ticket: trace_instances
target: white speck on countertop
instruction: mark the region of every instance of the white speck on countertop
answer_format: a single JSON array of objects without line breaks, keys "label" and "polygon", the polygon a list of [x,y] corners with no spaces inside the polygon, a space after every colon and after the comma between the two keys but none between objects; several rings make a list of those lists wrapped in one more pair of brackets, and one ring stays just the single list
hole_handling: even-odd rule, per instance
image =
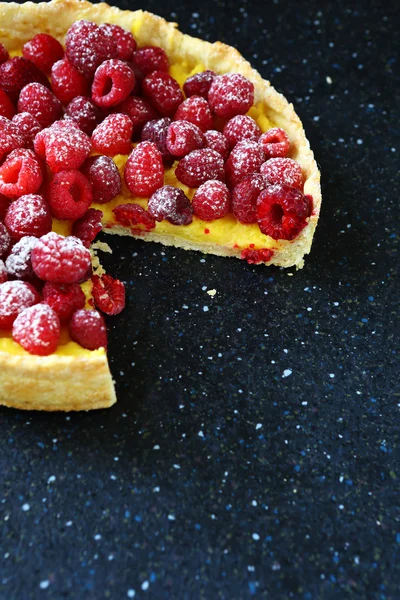
[{"label": "white speck on countertop", "polygon": [[22,506],[22,510],[26,512],[30,510],[30,504],[28,503],[24,503]]},{"label": "white speck on countertop", "polygon": [[253,533],[252,536],[253,540],[257,541],[260,540],[260,537],[258,533]]},{"label": "white speck on countertop", "polygon": [[49,587],[50,583],[50,581],[48,580],[44,580],[39,583],[39,587],[42,589],[47,589]]},{"label": "white speck on countertop", "polygon": [[292,375],[292,369],[285,369],[283,372],[282,377],[285,378],[291,375]]}]

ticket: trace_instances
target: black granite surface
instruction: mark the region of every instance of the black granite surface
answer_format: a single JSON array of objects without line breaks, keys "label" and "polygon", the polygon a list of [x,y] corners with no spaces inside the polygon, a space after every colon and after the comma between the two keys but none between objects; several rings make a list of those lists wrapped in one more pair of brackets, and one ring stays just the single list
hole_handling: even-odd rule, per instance
[{"label": "black granite surface", "polygon": [[[144,2],[143,7],[178,22],[185,32],[235,45],[296,106],[322,170],[323,208],[311,255],[302,271],[247,266],[244,262],[186,252],[132,240],[112,239],[114,272],[127,283],[129,309],[109,322],[111,364],[120,402],[110,410],[83,414],[39,414],[0,409],[0,466],[0,596],[1,600],[137,598],[200,599],[297,598],[306,600],[340,598],[400,599],[400,413],[398,348],[399,289],[394,280],[398,271],[399,179],[399,134],[398,7],[396,2],[289,2],[203,1],[194,5],[169,0]],[[138,3],[120,2],[120,6],[136,8]]]}]

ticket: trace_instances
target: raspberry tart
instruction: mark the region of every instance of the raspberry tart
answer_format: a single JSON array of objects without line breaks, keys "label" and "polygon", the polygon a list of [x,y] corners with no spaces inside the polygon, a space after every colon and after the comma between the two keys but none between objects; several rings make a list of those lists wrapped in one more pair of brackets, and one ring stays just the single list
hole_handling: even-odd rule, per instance
[{"label": "raspberry tart", "polygon": [[116,399],[106,354],[107,333],[103,314],[116,315],[125,308],[125,286],[103,270],[93,248],[102,245],[94,240],[100,231],[243,260],[247,263],[302,267],[305,254],[309,253],[321,206],[320,175],[300,121],[291,105],[232,48],[218,42],[213,44],[182,34],[174,24],[141,10],[132,12],[79,0],[53,0],[47,3],[0,4],[0,403],[17,408],[45,410],[85,410],[111,406]]}]

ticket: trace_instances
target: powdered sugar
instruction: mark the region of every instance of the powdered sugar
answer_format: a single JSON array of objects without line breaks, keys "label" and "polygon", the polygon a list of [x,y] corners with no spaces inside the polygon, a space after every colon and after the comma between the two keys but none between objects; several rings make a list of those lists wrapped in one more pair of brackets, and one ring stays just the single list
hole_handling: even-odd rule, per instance
[{"label": "powdered sugar", "polygon": [[39,295],[33,286],[25,282],[19,281],[8,281],[0,285],[0,327],[10,327],[20,311],[39,302]]},{"label": "powdered sugar", "polygon": [[31,261],[31,253],[37,242],[37,238],[32,236],[25,236],[18,241],[13,247],[5,263],[8,274],[19,279],[21,279],[32,275],[33,273]]},{"label": "powdered sugar", "polygon": [[43,356],[53,353],[57,347],[60,335],[60,322],[58,317],[51,307],[44,303],[35,305],[25,309],[19,314],[14,322],[12,332],[14,340],[30,353]]},{"label": "powdered sugar", "polygon": [[148,210],[158,222],[166,219],[174,225],[189,225],[192,221],[193,209],[189,200],[181,189],[168,185],[166,185],[155,192],[150,198],[148,204]]}]

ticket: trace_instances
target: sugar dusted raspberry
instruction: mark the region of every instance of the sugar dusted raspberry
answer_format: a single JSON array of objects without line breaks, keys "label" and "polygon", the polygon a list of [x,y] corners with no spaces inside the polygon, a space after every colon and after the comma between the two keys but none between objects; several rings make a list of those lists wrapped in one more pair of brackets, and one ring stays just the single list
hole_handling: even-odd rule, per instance
[{"label": "sugar dusted raspberry", "polygon": [[206,147],[207,147],[217,152],[222,156],[224,160],[228,158],[229,154],[229,145],[228,141],[220,131],[214,130],[209,130],[204,133],[206,143]]},{"label": "sugar dusted raspberry", "polygon": [[67,170],[56,173],[48,188],[48,199],[52,213],[57,219],[66,219],[75,220],[81,218],[86,212],[92,201],[92,192],[89,180],[78,170]]},{"label": "sugar dusted raspberry", "polygon": [[33,272],[31,260],[31,254],[37,242],[37,238],[30,236],[25,236],[18,241],[12,248],[5,262],[7,271],[9,275],[18,279],[29,278],[33,276]]},{"label": "sugar dusted raspberry", "polygon": [[178,107],[184,100],[183,94],[177,81],[171,76],[169,74],[162,71],[154,71],[145,77],[142,86],[142,90],[144,95],[152,105],[161,115],[173,117]]},{"label": "sugar dusted raspberry", "polygon": [[290,141],[286,131],[280,128],[273,128],[262,134],[259,139],[259,143],[262,147],[264,151],[266,158],[285,157],[288,153],[290,149]]},{"label": "sugar dusted raspberry", "polygon": [[175,174],[179,181],[190,187],[198,187],[207,181],[213,179],[224,181],[224,164],[221,155],[213,150],[207,148],[196,150],[181,159],[175,171]]},{"label": "sugar dusted raspberry", "polygon": [[186,120],[198,126],[203,132],[213,128],[213,118],[210,107],[206,99],[199,96],[192,96],[181,103],[175,114],[174,120]]},{"label": "sugar dusted raspberry", "polygon": [[21,132],[15,124],[7,118],[0,116],[0,162],[4,156],[13,150],[17,148],[21,148],[24,146],[25,140]]},{"label": "sugar dusted raspberry", "polygon": [[310,197],[304,196],[300,190],[284,185],[276,184],[267,187],[260,195],[257,201],[257,219],[261,232],[275,239],[293,240],[307,224],[306,220],[310,215],[311,210]]},{"label": "sugar dusted raspberry", "polygon": [[165,52],[162,48],[155,46],[145,46],[136,50],[133,56],[134,63],[138,66],[145,76],[155,71],[159,71],[168,72],[169,68],[169,61]]},{"label": "sugar dusted raspberry", "polygon": [[133,54],[136,49],[137,45],[136,41],[130,32],[117,25],[106,23],[100,25],[100,29],[108,36],[114,40],[117,51],[116,59],[131,62]]},{"label": "sugar dusted raspberry", "polygon": [[51,72],[51,81],[53,93],[65,106],[78,96],[88,96],[90,92],[90,80],[76,70],[72,64],[67,59],[63,59],[56,62],[53,66]]},{"label": "sugar dusted raspberry", "polygon": [[165,118],[151,120],[144,125],[141,135],[141,140],[153,142],[161,152],[164,164],[170,166],[175,160],[167,148],[166,141],[168,129],[172,121],[167,117],[163,117]]},{"label": "sugar dusted raspberry", "polygon": [[124,101],[129,95],[133,89],[135,84],[135,76],[131,68],[127,63],[117,59],[111,59],[104,62],[97,68],[92,85],[92,99],[98,106],[106,108],[114,107]]},{"label": "sugar dusted raspberry", "polygon": [[45,75],[30,61],[22,57],[13,57],[0,65],[0,88],[8,94],[11,99],[16,102],[20,92],[28,83],[37,82],[49,87],[49,83]]},{"label": "sugar dusted raspberry", "polygon": [[288,158],[272,158],[265,162],[261,167],[260,172],[268,184],[284,184],[302,190],[304,181],[301,166],[295,160]]},{"label": "sugar dusted raspberry", "polygon": [[23,195],[36,193],[40,187],[43,181],[42,166],[37,156],[30,150],[16,149],[8,155],[6,159],[0,167],[0,193],[9,198],[15,199]]},{"label": "sugar dusted raspberry", "polygon": [[92,290],[93,299],[96,307],[104,313],[108,315],[115,315],[120,313],[125,307],[125,285],[119,280],[114,278],[107,274],[105,274],[101,277],[96,275],[92,276],[92,281],[93,285]]},{"label": "sugar dusted raspberry", "polygon": [[13,324],[12,335],[13,339],[27,351],[34,355],[47,356],[53,353],[57,348],[60,337],[60,322],[58,316],[47,304],[41,303],[25,309],[18,315]]},{"label": "sugar dusted raspberry", "polygon": [[46,74],[50,73],[52,67],[55,62],[62,59],[64,55],[64,51],[60,43],[51,35],[44,33],[39,33],[32,38],[32,39],[23,45],[22,52],[23,56],[30,61],[39,69]]},{"label": "sugar dusted raspberry", "polygon": [[14,106],[11,100],[7,94],[1,89],[0,90],[0,116],[4,117],[11,120],[16,111]]},{"label": "sugar dusted raspberry", "polygon": [[22,112],[17,114],[12,118],[12,122],[18,127],[20,133],[24,139],[24,145],[26,148],[33,149],[33,145],[34,139],[36,135],[42,128],[40,124],[34,116],[28,112]]},{"label": "sugar dusted raspberry", "polygon": [[120,173],[113,160],[109,156],[90,156],[85,162],[81,170],[88,179],[91,185],[92,189],[93,202],[98,203],[105,203],[113,199],[121,192],[122,184]]},{"label": "sugar dusted raspberry", "polygon": [[46,282],[42,291],[44,302],[51,307],[58,316],[61,322],[68,321],[71,316],[75,311],[84,308],[86,299],[85,294],[78,283],[66,284],[59,284]]},{"label": "sugar dusted raspberry", "polygon": [[56,173],[62,170],[77,169],[81,166],[91,150],[91,140],[72,120],[56,121],[49,127],[39,132],[36,136],[34,142],[34,146],[35,150],[40,156],[44,157],[51,170]]},{"label": "sugar dusted raspberry", "polygon": [[99,65],[105,61],[112,58],[116,58],[118,52],[116,44],[108,32],[92,22],[84,20],[74,22],[67,33],[66,40],[66,55],[71,64],[82,74],[89,77],[93,75]]},{"label": "sugar dusted raspberry", "polygon": [[220,181],[210,180],[200,186],[194,195],[192,203],[194,214],[204,221],[213,221],[222,218],[229,212],[231,203],[231,193],[225,184]]},{"label": "sugar dusted raspberry", "polygon": [[7,61],[10,57],[8,51],[3,44],[0,43],[0,64],[1,64]]},{"label": "sugar dusted raspberry", "polygon": [[142,226],[145,231],[149,231],[155,227],[155,220],[152,215],[138,204],[130,203],[117,205],[113,210],[114,217],[117,223],[125,227],[130,227],[136,232],[144,230],[137,226]]},{"label": "sugar dusted raspberry", "polygon": [[82,281],[87,275],[91,266],[91,256],[89,251],[82,243],[79,239],[73,236],[64,237],[53,232],[50,232],[37,240],[31,256],[33,270],[38,277],[43,280],[55,283],[76,283]]},{"label": "sugar dusted raspberry", "polygon": [[71,101],[66,108],[65,114],[65,118],[73,120],[83,132],[90,136],[95,128],[101,121],[103,116],[101,110],[88,98],[82,96],[78,96]]},{"label": "sugar dusted raspberry", "polygon": [[116,113],[108,116],[93,130],[92,139],[93,149],[100,153],[112,156],[118,154],[128,154],[132,148],[131,140],[133,127],[132,122],[128,116],[124,114]]},{"label": "sugar dusted raspberry", "polygon": [[69,324],[69,332],[72,339],[83,347],[89,350],[95,350],[101,348],[107,348],[107,336],[106,325],[104,319],[100,313],[94,310],[86,310],[82,309],[77,311],[73,314]]},{"label": "sugar dusted raspberry", "polygon": [[4,261],[0,259],[0,285],[8,280],[8,275],[6,267]]},{"label": "sugar dusted raspberry", "polygon": [[252,264],[269,263],[274,253],[273,250],[267,248],[257,249],[245,248],[247,249],[242,250],[241,255],[241,259],[245,260],[248,264]]},{"label": "sugar dusted raspberry", "polygon": [[81,240],[85,247],[89,248],[97,235],[102,229],[102,225],[101,220],[103,215],[102,211],[91,208],[89,208],[85,214],[79,219],[74,222],[72,229],[72,234]]},{"label": "sugar dusted raspberry", "polygon": [[23,310],[40,302],[40,297],[37,291],[31,284],[20,281],[8,281],[0,285],[0,328],[10,328],[18,315]]},{"label": "sugar dusted raspberry", "polygon": [[3,223],[0,222],[0,258],[2,258],[9,252],[12,243],[10,235],[6,227]]},{"label": "sugar dusted raspberry", "polygon": [[189,225],[192,221],[193,209],[189,199],[184,193],[182,189],[168,185],[166,185],[155,192],[150,198],[148,204],[148,212],[158,221],[166,220],[175,225]]},{"label": "sugar dusted raspberry", "polygon": [[46,87],[39,83],[34,82],[27,85],[21,90],[18,102],[18,112],[27,112],[33,115],[44,129],[62,117],[63,111],[61,103],[51,91]]},{"label": "sugar dusted raspberry", "polygon": [[163,185],[164,177],[164,168],[161,154],[156,145],[151,142],[140,142],[132,151],[126,163],[124,176],[126,184],[132,194],[141,197],[148,197]]},{"label": "sugar dusted raspberry", "polygon": [[206,70],[195,74],[189,77],[185,82],[183,86],[183,89],[187,97],[196,96],[200,96],[204,98],[208,98],[208,93],[212,83],[217,74],[210,70]]},{"label": "sugar dusted raspberry", "polygon": [[228,185],[231,189],[234,187],[248,175],[259,172],[260,168],[264,161],[264,154],[261,147],[255,142],[246,140],[238,143],[232,151],[226,163],[225,169]]},{"label": "sugar dusted raspberry", "polygon": [[25,236],[39,237],[51,231],[52,225],[51,213],[48,205],[42,196],[32,194],[22,196],[13,202],[10,206],[5,217],[5,224],[13,239],[18,241]]},{"label": "sugar dusted raspberry", "polygon": [[261,175],[257,174],[248,176],[236,186],[234,188],[232,192],[232,211],[236,219],[243,224],[257,223],[256,210],[256,204],[258,197],[267,185]]},{"label": "sugar dusted raspberry", "polygon": [[234,148],[237,143],[244,140],[257,141],[261,135],[261,130],[254,119],[246,115],[239,115],[229,120],[224,127],[223,134],[229,142],[230,148]]},{"label": "sugar dusted raspberry", "polygon": [[158,115],[154,108],[144,99],[134,96],[130,96],[126,100],[116,107],[116,110],[121,113],[128,115],[132,122],[133,126],[133,130],[132,135],[133,139],[138,139],[145,124],[152,120],[156,119]]},{"label": "sugar dusted raspberry", "polygon": [[168,150],[173,156],[182,157],[195,150],[203,148],[205,145],[205,139],[201,129],[192,123],[184,120],[178,120],[171,123],[167,130],[166,141],[166,145]]},{"label": "sugar dusted raspberry", "polygon": [[241,75],[236,73],[230,73],[222,75],[216,76],[211,85],[208,96],[208,100],[212,109],[218,116],[229,119],[237,115],[245,114],[252,106],[254,102],[254,85],[248,79]]}]

